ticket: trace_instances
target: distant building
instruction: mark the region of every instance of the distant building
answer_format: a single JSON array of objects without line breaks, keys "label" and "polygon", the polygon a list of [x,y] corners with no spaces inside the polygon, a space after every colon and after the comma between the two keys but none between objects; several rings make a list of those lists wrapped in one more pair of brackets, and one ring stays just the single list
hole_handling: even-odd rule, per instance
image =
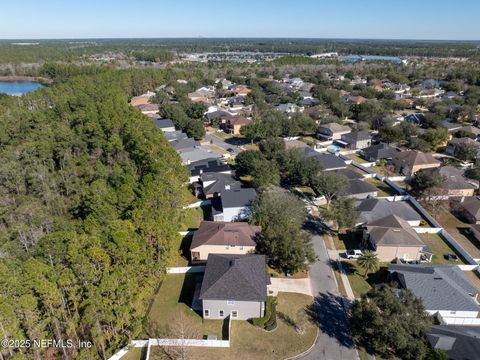
[{"label": "distant building", "polygon": [[155,125],[156,125],[164,132],[173,132],[175,131],[175,127],[173,121],[169,119],[158,119],[154,121]]},{"label": "distant building", "polygon": [[316,133],[317,138],[325,140],[337,140],[341,138],[342,136],[351,132],[351,128],[349,126],[343,125],[336,123],[330,123],[322,125],[318,128],[318,129]]},{"label": "distant building", "polygon": [[347,148],[352,149],[363,149],[369,147],[371,144],[371,136],[368,132],[364,131],[360,131],[356,132],[352,132],[345,134],[341,136],[341,142],[345,143]]},{"label": "distant building", "polygon": [[427,154],[419,151],[413,150],[409,150],[407,151],[397,152],[393,157],[392,161],[397,171],[402,174],[408,176],[413,176],[418,171],[422,169],[436,168],[440,167],[441,163],[440,161],[434,158],[431,154]]}]

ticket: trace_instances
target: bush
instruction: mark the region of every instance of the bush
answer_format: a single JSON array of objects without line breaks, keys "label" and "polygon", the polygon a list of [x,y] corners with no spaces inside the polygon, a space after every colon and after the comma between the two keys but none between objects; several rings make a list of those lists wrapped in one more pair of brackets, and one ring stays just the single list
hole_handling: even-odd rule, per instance
[{"label": "bush", "polygon": [[263,317],[250,319],[250,322],[255,326],[260,327],[267,330],[273,330],[276,326],[276,297],[269,296],[266,303],[265,314]]}]

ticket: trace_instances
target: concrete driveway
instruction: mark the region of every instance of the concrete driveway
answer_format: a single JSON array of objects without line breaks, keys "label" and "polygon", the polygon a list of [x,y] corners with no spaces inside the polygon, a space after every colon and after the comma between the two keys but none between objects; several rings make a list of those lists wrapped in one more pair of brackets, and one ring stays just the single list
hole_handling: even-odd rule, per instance
[{"label": "concrete driveway", "polygon": [[313,296],[311,288],[311,283],[309,278],[298,279],[284,278],[271,278],[271,285],[268,286],[269,295],[277,296],[278,292],[286,292],[306,294],[306,295]]}]

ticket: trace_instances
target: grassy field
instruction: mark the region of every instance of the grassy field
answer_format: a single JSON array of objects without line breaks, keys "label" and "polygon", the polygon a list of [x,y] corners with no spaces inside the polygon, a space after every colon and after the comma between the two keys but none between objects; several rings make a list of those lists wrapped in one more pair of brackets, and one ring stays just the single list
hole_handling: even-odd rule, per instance
[{"label": "grassy field", "polygon": [[177,241],[175,245],[175,252],[168,266],[179,267],[189,266],[190,256],[190,252],[189,250],[192,238],[192,235],[183,236],[179,235]]},{"label": "grassy field", "polygon": [[[195,229],[199,227],[200,223],[204,218],[204,213],[202,207],[197,207],[199,208],[195,208],[185,209],[182,211],[181,220],[179,228],[179,231],[185,231],[189,229]],[[201,201],[197,199],[196,201]]]},{"label": "grassy field", "polygon": [[[466,263],[461,256],[456,250],[449,245],[443,237],[437,234],[419,234],[419,235],[426,245],[431,249],[434,254],[431,263],[434,264],[450,264],[448,265],[457,264],[464,264]],[[455,253],[458,257],[458,262],[453,262],[445,259],[445,255]]]},{"label": "grassy field", "polygon": [[367,163],[367,161],[358,155],[356,154],[350,154],[348,155],[344,155],[348,158],[356,162],[361,164],[363,163]]},{"label": "grassy field", "polygon": [[146,348],[131,348],[126,355],[125,355],[120,359],[123,360],[142,360],[145,358],[146,354]]},{"label": "grassy field", "polygon": [[[312,298],[306,295],[290,293],[279,293],[278,298],[277,312],[297,323],[302,323],[305,329],[303,334],[298,333],[292,325],[277,317],[278,326],[274,331],[268,332],[256,327],[245,321],[233,321],[231,329],[231,347],[227,349],[189,348],[188,353],[192,359],[233,359],[238,358],[258,360],[263,359],[283,359],[305,351],[312,345],[316,337],[317,327],[309,319],[305,311],[312,302]],[[145,323],[145,336],[153,337],[172,336],[180,319],[188,320],[189,330],[198,338],[202,338],[208,335],[216,335],[218,339],[227,339],[223,321],[215,320],[203,320],[201,316],[189,308],[195,286],[195,275],[178,274],[167,276],[155,298]],[[152,359],[168,359],[168,353],[157,347],[152,354]],[[132,351],[128,360],[139,360],[139,355]]]},{"label": "grassy field", "polygon": [[370,178],[365,180],[365,181],[378,188],[378,196],[380,197],[397,195],[397,193],[394,189],[384,182],[375,178]]}]

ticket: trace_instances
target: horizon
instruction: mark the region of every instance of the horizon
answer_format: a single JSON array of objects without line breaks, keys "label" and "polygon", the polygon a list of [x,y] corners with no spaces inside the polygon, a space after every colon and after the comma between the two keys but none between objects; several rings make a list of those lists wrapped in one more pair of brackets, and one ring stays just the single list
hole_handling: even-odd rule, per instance
[{"label": "horizon", "polygon": [[33,0],[26,0],[21,3],[6,3],[2,9],[6,15],[0,24],[0,38],[6,40],[112,39],[179,38],[230,38],[284,38],[329,39],[414,40],[480,41],[480,27],[476,26],[480,3],[470,0],[458,0],[453,8],[448,0],[425,0],[418,3],[413,0],[406,0],[401,3],[386,3],[380,0],[370,0],[363,2],[348,0],[341,3],[330,1],[318,2],[311,0],[293,3],[286,0],[256,2],[252,0],[246,0],[239,4],[226,4],[213,0],[206,0],[201,3],[191,0],[186,0],[180,5],[172,0],[157,1],[151,0],[139,0],[133,5],[125,0],[105,0],[100,2],[92,0],[65,3],[59,0],[48,0],[38,3]]}]

